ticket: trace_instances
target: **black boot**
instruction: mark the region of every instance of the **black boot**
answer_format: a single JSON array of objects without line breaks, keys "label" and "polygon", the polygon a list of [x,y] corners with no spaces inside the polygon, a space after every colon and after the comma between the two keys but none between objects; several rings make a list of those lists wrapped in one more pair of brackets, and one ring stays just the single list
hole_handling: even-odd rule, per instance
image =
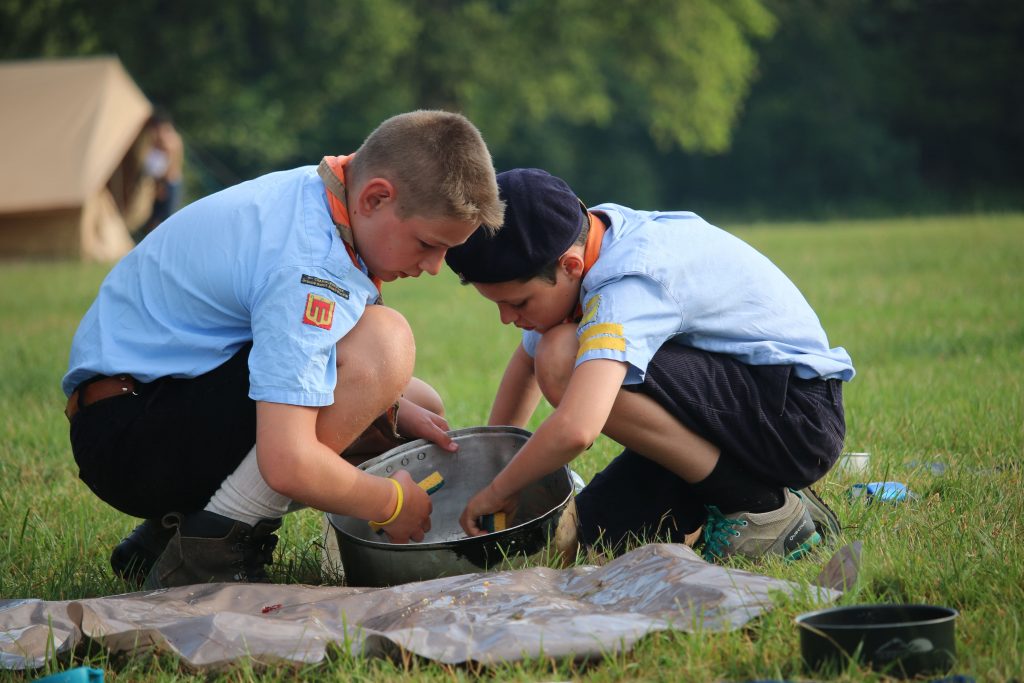
[{"label": "black boot", "polygon": [[214,582],[269,582],[264,566],[272,562],[272,555],[278,539],[273,533],[281,526],[281,519],[262,520],[254,526],[208,511],[201,511],[182,516],[176,512],[166,515],[163,520],[163,526],[173,531],[173,537],[146,578],[144,588],[151,589]]},{"label": "black boot", "polygon": [[174,534],[174,529],[164,528],[159,519],[148,519],[139,525],[114,548],[110,558],[110,564],[115,575],[137,587],[141,585]]}]

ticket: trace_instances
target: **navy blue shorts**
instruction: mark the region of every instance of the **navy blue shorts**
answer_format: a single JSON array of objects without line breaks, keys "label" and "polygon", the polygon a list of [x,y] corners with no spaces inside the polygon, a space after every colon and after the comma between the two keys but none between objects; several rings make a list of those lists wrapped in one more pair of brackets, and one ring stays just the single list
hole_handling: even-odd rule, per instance
[{"label": "navy blue shorts", "polygon": [[[754,477],[772,486],[802,488],[825,476],[841,454],[846,429],[840,380],[798,379],[791,366],[750,366],[724,355],[668,343],[660,349],[649,364],[644,383],[625,387],[649,396],[687,428],[717,446],[724,457],[730,458]],[[619,551],[630,538],[678,541],[704,523],[705,509],[683,479],[628,448],[594,478],[576,498],[582,542],[589,545],[599,542]]]},{"label": "navy blue shorts", "polygon": [[221,366],[201,376],[189,379],[163,378],[145,384],[137,383],[135,393],[112,397],[81,408],[70,421],[70,438],[80,477],[99,498],[120,511],[137,517],[157,518],[170,511],[186,513],[202,509],[227,476],[234,471],[256,442],[256,403],[249,396],[248,356],[252,345],[248,344]]}]

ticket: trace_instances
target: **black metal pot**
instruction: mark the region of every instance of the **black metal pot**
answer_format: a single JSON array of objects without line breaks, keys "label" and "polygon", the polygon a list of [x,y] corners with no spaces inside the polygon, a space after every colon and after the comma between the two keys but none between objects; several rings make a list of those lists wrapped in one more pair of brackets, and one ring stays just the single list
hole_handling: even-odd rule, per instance
[{"label": "black metal pot", "polygon": [[526,489],[522,494],[518,509],[505,530],[477,537],[467,537],[457,521],[470,497],[490,482],[512,458],[530,436],[530,432],[513,427],[475,427],[451,432],[451,436],[460,445],[457,453],[449,453],[422,439],[405,444],[362,464],[361,468],[378,475],[387,476],[400,469],[407,470],[417,482],[437,470],[446,482],[432,497],[431,530],[421,543],[391,544],[385,535],[372,531],[364,520],[333,514],[326,515],[336,536],[347,584],[354,586],[386,586],[480,571],[499,565],[507,558],[534,554],[543,549],[553,535],[560,513],[572,498],[573,487],[568,468],[562,467]]},{"label": "black metal pot", "polygon": [[837,671],[844,669],[850,658],[893,676],[912,677],[920,674],[943,673],[951,669],[955,661],[955,621],[959,613],[951,608],[927,605],[879,605],[850,606],[821,610],[800,615],[795,619],[800,631],[801,650],[804,661],[809,670],[816,671],[827,668]]}]

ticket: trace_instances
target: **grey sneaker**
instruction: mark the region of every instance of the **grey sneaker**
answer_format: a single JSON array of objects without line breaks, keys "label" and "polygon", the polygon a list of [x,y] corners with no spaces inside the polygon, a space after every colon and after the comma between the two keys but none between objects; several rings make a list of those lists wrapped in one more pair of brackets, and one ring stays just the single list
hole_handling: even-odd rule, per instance
[{"label": "grey sneaker", "polygon": [[706,558],[712,560],[723,560],[735,555],[751,558],[757,558],[769,553],[780,555],[788,560],[795,560],[806,554],[821,541],[808,511],[801,499],[788,489],[784,489],[785,501],[782,507],[776,510],[763,513],[742,512],[724,515],[714,506],[708,505],[708,517],[704,530],[704,553]]},{"label": "grey sneaker", "polygon": [[112,551],[110,562],[114,574],[136,587],[141,585],[174,534],[174,528],[165,528],[159,519],[147,519],[132,530]]},{"label": "grey sneaker", "polygon": [[833,541],[838,537],[842,530],[840,522],[836,514],[818,495],[812,488],[808,487],[800,490],[790,489],[803,503],[808,510],[816,530],[824,541]]},{"label": "grey sneaker", "polygon": [[209,511],[201,511],[185,515],[170,513],[163,518],[163,527],[174,530],[174,535],[146,578],[143,588],[150,589],[214,582],[270,582],[263,566],[271,563],[277,537],[273,534],[281,525],[281,519],[263,520],[253,526]]}]

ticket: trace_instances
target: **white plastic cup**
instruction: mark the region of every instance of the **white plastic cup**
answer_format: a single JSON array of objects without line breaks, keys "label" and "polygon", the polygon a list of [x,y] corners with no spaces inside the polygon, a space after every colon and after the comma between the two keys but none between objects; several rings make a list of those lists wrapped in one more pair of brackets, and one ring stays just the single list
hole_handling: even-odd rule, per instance
[{"label": "white plastic cup", "polygon": [[870,461],[870,453],[867,452],[845,453],[840,459],[838,465],[839,471],[845,474],[852,475],[859,475],[863,474],[867,471]]}]

